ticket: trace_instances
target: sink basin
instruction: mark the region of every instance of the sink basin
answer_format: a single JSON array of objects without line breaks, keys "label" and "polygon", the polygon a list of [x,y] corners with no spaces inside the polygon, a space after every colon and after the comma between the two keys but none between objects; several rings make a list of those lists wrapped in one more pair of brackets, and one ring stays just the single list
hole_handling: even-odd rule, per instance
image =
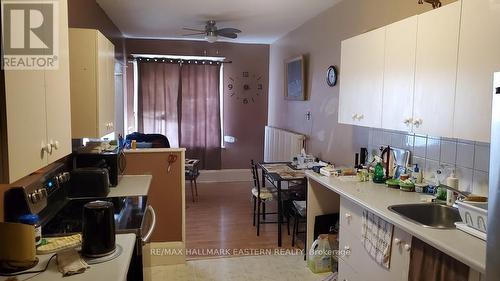
[{"label": "sink basin", "polygon": [[425,227],[443,229],[450,229],[455,228],[454,223],[462,221],[458,210],[443,204],[429,203],[423,203],[419,204],[406,204],[389,206],[388,209],[415,223]]}]

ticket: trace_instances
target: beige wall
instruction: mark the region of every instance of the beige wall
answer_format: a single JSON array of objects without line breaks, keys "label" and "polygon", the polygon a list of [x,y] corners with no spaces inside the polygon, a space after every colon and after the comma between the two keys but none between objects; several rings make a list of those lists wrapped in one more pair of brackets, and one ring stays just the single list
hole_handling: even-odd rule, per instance
[{"label": "beige wall", "polygon": [[[236,137],[235,144],[226,143],[226,147],[222,152],[222,169],[230,169],[249,168],[250,159],[263,160],[264,130],[267,120],[267,114],[269,66],[269,45],[255,44],[240,44],[219,42],[211,44],[203,41],[171,40],[152,40],[126,39],[126,47],[128,54],[155,54],[166,55],[223,56],[232,63],[224,65],[224,134]],[[261,80],[263,85],[262,96],[254,97],[255,103],[251,102],[245,105],[241,101],[231,96],[227,86],[230,77],[240,82],[243,81],[241,77],[243,72],[247,72],[251,75],[263,76]],[[128,91],[127,100],[128,123],[132,124],[131,106],[133,97],[133,91]],[[128,89],[133,89],[133,75],[127,75]],[[132,73],[129,63],[128,73]]]},{"label": "beige wall", "polygon": [[[310,139],[308,143],[308,151],[324,159],[339,164],[352,164],[354,160],[354,153],[358,151],[360,147],[368,146],[368,129],[360,127],[338,124],[338,107],[339,85],[331,88],[326,85],[326,70],[331,64],[340,67],[341,41],[345,39],[431,9],[430,4],[418,5],[416,0],[344,0],[317,16],[271,45],[270,60],[269,109],[268,124],[279,127],[310,135]],[[308,100],[304,102],[292,101],[285,101],[283,97],[284,89],[284,60],[300,54],[305,54],[308,62],[308,70],[306,71]],[[306,121],[305,115],[308,110],[312,112],[312,120]],[[454,0],[443,0],[444,5]],[[340,70],[339,84],[343,78]]]}]

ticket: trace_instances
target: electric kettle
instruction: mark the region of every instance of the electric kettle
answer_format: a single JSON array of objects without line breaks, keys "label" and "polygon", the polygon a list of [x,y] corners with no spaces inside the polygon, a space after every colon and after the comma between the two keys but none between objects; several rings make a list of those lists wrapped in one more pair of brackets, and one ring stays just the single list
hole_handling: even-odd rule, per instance
[{"label": "electric kettle", "polygon": [[84,205],[82,231],[82,255],[91,258],[96,258],[106,256],[112,254],[116,249],[116,245],[114,213],[114,207],[112,202],[98,200],[90,202]]}]

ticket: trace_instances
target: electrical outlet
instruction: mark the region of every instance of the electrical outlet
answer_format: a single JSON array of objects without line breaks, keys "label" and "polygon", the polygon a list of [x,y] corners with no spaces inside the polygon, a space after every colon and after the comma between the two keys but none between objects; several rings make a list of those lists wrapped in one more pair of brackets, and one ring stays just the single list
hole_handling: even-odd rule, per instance
[{"label": "electrical outlet", "polygon": [[224,142],[229,143],[234,143],[236,142],[236,138],[232,136],[224,136]]}]

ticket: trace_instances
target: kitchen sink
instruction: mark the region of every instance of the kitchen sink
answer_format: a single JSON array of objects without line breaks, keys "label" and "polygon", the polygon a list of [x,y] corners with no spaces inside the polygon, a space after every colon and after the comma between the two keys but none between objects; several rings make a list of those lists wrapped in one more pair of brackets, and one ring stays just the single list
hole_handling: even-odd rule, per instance
[{"label": "kitchen sink", "polygon": [[443,229],[450,229],[455,228],[454,223],[462,221],[458,209],[443,204],[431,203],[420,203],[418,204],[409,204],[393,205],[388,207],[389,210],[400,215],[406,219],[411,221],[424,227]]}]

